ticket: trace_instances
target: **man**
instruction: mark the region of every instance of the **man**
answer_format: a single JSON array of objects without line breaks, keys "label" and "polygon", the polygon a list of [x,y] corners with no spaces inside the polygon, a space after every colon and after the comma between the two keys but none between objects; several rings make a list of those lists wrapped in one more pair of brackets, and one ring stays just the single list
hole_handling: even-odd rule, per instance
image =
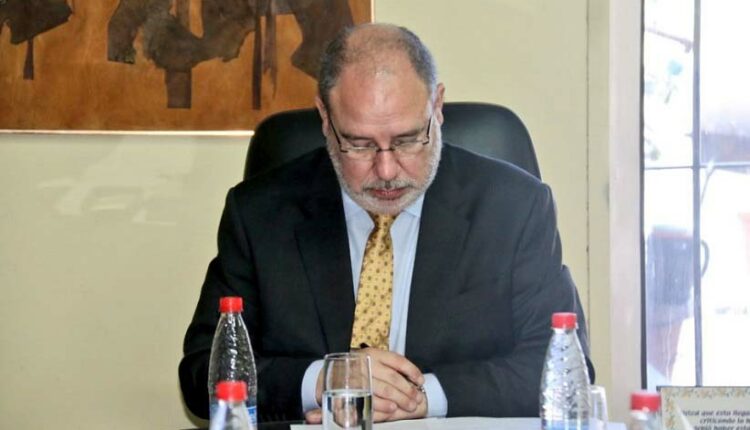
[{"label": "man", "polygon": [[550,189],[518,168],[441,143],[444,85],[437,82],[433,59],[419,39],[406,29],[384,24],[368,24],[344,31],[330,44],[322,61],[317,104],[328,149],[314,151],[278,169],[236,186],[229,192],[219,232],[219,253],[210,265],[195,315],[186,335],[180,378],[186,403],[199,416],[207,415],[206,371],[219,296],[240,294],[246,301],[245,317],[257,357],[259,414],[266,419],[296,419],[306,414],[308,421],[319,421],[322,355],[357,347],[372,358],[375,421],[450,415],[538,416],[539,386],[552,312],[576,311],[583,326],[577,292],[563,264]]}]

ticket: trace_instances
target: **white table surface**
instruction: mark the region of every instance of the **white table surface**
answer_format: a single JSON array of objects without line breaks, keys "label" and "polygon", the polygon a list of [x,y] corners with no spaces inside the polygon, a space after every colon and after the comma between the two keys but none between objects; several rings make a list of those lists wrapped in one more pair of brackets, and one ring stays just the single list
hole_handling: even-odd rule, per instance
[{"label": "white table surface", "polygon": [[[457,417],[455,418],[432,418],[417,420],[402,421],[387,423],[379,423],[374,425],[374,429],[383,430],[540,430],[540,418],[497,418],[475,417]],[[290,430],[315,430],[322,429],[322,425],[291,425]],[[610,422],[607,427],[607,430],[626,430],[625,424],[621,423]]]}]

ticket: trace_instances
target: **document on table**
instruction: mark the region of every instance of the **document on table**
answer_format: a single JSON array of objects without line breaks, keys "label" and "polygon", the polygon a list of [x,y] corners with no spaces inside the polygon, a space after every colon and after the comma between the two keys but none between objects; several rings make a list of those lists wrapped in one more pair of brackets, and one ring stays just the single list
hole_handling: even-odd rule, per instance
[{"label": "document on table", "polygon": [[[497,418],[475,417],[457,417],[455,418],[431,418],[416,420],[408,420],[385,423],[378,423],[374,424],[374,429],[381,430],[538,430],[540,427],[540,418]],[[290,430],[315,430],[322,429],[322,425],[291,425]]]}]

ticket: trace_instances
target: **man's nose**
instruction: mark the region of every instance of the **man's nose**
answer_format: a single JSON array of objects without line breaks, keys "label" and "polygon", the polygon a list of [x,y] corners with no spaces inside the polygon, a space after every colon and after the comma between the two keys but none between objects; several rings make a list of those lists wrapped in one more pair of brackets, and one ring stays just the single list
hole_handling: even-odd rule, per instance
[{"label": "man's nose", "polygon": [[384,180],[391,180],[397,177],[400,167],[397,159],[393,151],[381,151],[376,154],[374,162],[375,164],[374,168],[379,179]]}]

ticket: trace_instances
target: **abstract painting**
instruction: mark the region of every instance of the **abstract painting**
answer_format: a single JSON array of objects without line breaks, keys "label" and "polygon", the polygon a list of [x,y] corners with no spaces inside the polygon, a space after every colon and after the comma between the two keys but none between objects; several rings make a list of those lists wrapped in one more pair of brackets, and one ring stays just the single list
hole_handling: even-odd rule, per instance
[{"label": "abstract painting", "polygon": [[0,0],[0,130],[127,131],[206,131],[251,130],[260,119],[276,111],[312,106],[316,88],[315,78],[319,58],[327,42],[343,27],[372,20],[372,0]]}]

